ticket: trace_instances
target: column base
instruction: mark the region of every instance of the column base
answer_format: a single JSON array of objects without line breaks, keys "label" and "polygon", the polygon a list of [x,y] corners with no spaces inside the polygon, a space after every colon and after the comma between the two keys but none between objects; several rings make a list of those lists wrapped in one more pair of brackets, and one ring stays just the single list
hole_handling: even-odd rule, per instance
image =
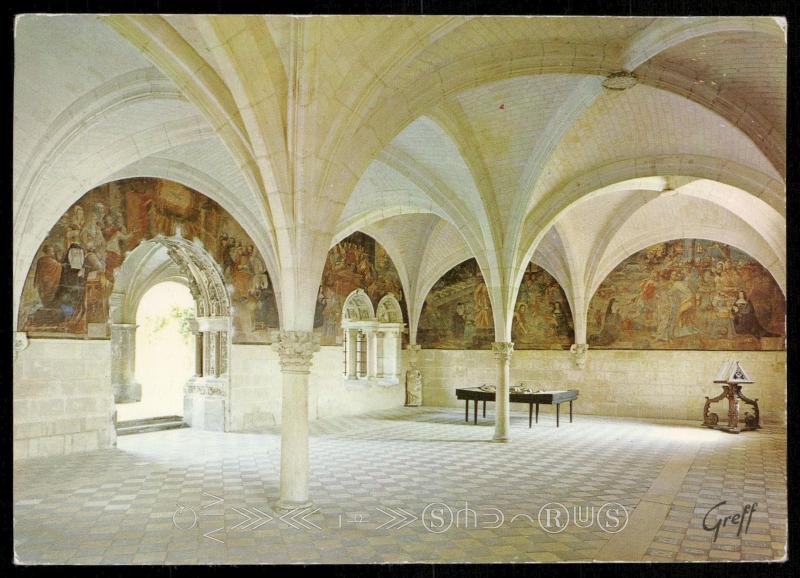
[{"label": "column base", "polygon": [[510,438],[508,437],[496,437],[491,440],[491,441],[495,443],[506,443],[510,442]]},{"label": "column base", "polygon": [[310,500],[298,502],[299,501],[283,500],[281,499],[275,503],[274,509],[277,511],[279,510],[284,511],[291,511],[301,509],[305,509],[310,508],[314,503]]}]

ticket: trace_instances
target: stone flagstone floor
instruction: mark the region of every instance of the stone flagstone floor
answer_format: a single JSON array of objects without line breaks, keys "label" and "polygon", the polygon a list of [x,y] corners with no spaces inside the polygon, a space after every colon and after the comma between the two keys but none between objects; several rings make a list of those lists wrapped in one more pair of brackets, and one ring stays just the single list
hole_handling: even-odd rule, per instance
[{"label": "stone flagstone floor", "polygon": [[[185,429],[121,437],[117,448],[64,457],[27,460],[14,465],[15,548],[18,563],[49,564],[370,563],[391,562],[547,562],[613,559],[665,561],[694,560],[771,560],[783,558],[787,534],[785,429],[770,427],[734,436],[692,424],[577,415],[573,424],[564,418],[559,429],[549,413],[528,430],[527,414],[513,413],[511,443],[492,443],[492,416],[475,425],[464,423],[463,410],[444,408],[400,408],[388,411],[319,420],[311,424],[310,452],[312,508],[287,514],[272,510],[279,493],[279,429],[257,434],[216,433]],[[741,511],[744,504],[758,503],[746,533],[737,536],[734,526],[722,527],[717,538],[702,526],[706,511],[723,501],[706,523]],[[686,463],[686,471],[669,471],[672,463]]]}]

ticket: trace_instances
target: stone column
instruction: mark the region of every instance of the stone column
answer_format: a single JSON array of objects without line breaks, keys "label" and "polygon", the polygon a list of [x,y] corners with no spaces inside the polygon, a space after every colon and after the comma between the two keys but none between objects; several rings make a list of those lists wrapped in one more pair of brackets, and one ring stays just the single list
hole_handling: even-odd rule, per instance
[{"label": "stone column", "polygon": [[199,331],[194,333],[195,337],[195,377],[203,377],[203,333]]},{"label": "stone column", "polygon": [[208,335],[208,356],[209,358],[208,375],[214,377],[218,376],[218,368],[217,363],[218,359],[217,354],[217,331],[210,331],[205,333]]},{"label": "stone column", "polygon": [[208,331],[202,331],[203,363],[203,375],[207,376],[211,375],[211,371],[212,369],[211,365],[210,346],[210,335]]},{"label": "stone column", "polygon": [[573,357],[573,361],[576,368],[582,369],[585,365],[589,348],[587,342],[587,321],[588,311],[583,296],[580,294],[574,296],[575,307],[573,311],[574,339],[574,343],[570,346],[570,351]]},{"label": "stone column", "polygon": [[384,377],[385,367],[385,341],[386,333],[382,331],[376,331],[376,353],[375,357],[376,361],[376,377],[380,378]]},{"label": "stone column", "polygon": [[494,441],[501,442],[507,442],[510,438],[509,392],[510,372],[510,362],[514,346],[513,342],[495,342],[492,346],[497,363],[496,412]]},{"label": "stone column", "polygon": [[367,338],[367,379],[377,378],[377,332],[373,329],[368,329],[366,334]]},{"label": "stone column", "polygon": [[347,375],[347,379],[355,380],[358,379],[357,370],[357,345],[358,329],[347,329]]},{"label": "stone column", "polygon": [[136,324],[111,324],[111,380],[115,403],[131,403],[141,401],[141,385],[135,382],[135,338]]},{"label": "stone column", "polygon": [[397,379],[399,375],[398,367],[399,363],[398,333],[393,330],[384,332],[383,344],[383,375],[391,379]]},{"label": "stone column", "polygon": [[309,376],[313,355],[319,348],[319,338],[311,331],[280,331],[271,347],[279,354],[282,376],[282,404],[280,498],[277,507],[284,510],[310,507],[309,490],[308,424]]},{"label": "stone column", "polygon": [[220,332],[216,330],[213,334],[214,344],[214,361],[215,377],[219,377],[222,373],[222,364],[221,362],[222,358],[220,344],[221,346]]}]

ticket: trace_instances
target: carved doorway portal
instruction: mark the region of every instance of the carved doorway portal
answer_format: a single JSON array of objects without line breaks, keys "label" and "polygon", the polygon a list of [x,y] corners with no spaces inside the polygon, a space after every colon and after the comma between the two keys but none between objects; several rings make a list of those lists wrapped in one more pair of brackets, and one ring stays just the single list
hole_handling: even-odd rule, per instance
[{"label": "carved doorway portal", "polygon": [[224,431],[228,430],[230,421],[230,387],[229,364],[231,345],[232,311],[229,294],[218,265],[198,241],[189,241],[179,236],[171,237],[160,236],[143,242],[127,256],[117,274],[109,301],[109,318],[111,325],[111,379],[116,404],[141,401],[141,387],[135,380],[136,309],[143,295],[153,286],[166,281],[175,281],[187,285],[196,304],[196,318],[189,321],[195,345],[195,370],[184,386],[183,417],[190,426],[201,429]]}]

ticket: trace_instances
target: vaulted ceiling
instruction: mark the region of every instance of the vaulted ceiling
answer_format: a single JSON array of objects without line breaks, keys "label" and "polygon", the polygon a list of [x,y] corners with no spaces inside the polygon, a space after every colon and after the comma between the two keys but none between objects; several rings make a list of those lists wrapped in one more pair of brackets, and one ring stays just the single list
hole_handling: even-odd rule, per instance
[{"label": "vaulted ceiling", "polygon": [[583,309],[603,277],[630,253],[658,241],[687,236],[715,239],[739,247],[761,261],[784,288],[786,273],[785,212],[786,23],[774,18],[314,17],[169,15],[23,16],[17,20],[15,47],[14,144],[14,282],[16,307],[24,278],[42,240],[61,214],[86,191],[106,181],[129,176],[155,176],[177,180],[210,196],[236,217],[261,250],[277,288],[283,326],[300,329],[309,324],[326,254],[331,245],[353,231],[362,230],[383,244],[397,265],[407,298],[413,333],[426,293],[444,271],[475,256],[490,287],[498,339],[510,338],[510,316],[524,265],[533,258],[561,281],[575,310]]}]

